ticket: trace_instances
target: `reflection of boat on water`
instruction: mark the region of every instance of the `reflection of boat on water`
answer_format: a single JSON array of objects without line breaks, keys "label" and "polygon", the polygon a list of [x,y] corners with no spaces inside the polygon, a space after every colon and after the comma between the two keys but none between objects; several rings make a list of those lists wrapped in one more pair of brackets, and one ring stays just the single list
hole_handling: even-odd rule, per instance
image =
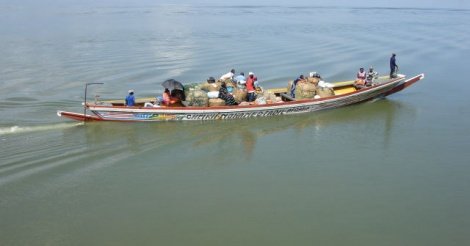
[{"label": "reflection of boat on water", "polygon": [[392,79],[381,78],[372,86],[358,90],[354,88],[353,81],[333,83],[334,95],[329,97],[313,99],[296,100],[284,94],[287,89],[271,89],[277,96],[283,96],[284,100],[280,103],[276,103],[259,105],[235,106],[201,107],[149,107],[137,106],[129,107],[113,105],[102,105],[94,103],[85,103],[85,109],[89,110],[94,114],[92,115],[61,111],[56,112],[58,115],[64,117],[82,121],[113,121],[144,122],[186,120],[208,120],[231,119],[241,119],[255,117],[262,117],[280,115],[286,115],[310,112],[341,107],[366,101],[376,98],[384,97],[402,90],[410,86],[425,77],[422,73],[407,80],[404,74]]},{"label": "reflection of boat on water", "polygon": [[[275,119],[268,117],[245,120],[217,121],[197,121],[163,122],[159,124],[115,124],[111,122],[93,123],[81,128],[79,132],[75,129],[66,129],[67,133],[63,135],[78,141],[85,141],[90,151],[102,154],[103,146],[115,146],[110,152],[113,158],[126,157],[130,151],[134,154],[151,153],[161,150],[165,152],[172,150],[202,151],[207,154],[214,153],[224,153],[224,158],[241,158],[250,159],[260,149],[260,145],[270,144],[274,147],[288,143],[293,134],[309,138],[316,144],[325,141],[341,143],[339,138],[354,139],[361,139],[366,138],[362,129],[367,129],[380,139],[385,149],[393,138],[399,124],[402,120],[403,116],[408,119],[416,113],[413,106],[396,100],[380,100],[376,102],[362,104],[355,107],[347,107],[336,110],[328,110],[319,112],[315,114],[301,114],[289,116],[279,116]],[[87,134],[80,134],[83,130]],[[313,143],[312,147],[318,145]]]}]

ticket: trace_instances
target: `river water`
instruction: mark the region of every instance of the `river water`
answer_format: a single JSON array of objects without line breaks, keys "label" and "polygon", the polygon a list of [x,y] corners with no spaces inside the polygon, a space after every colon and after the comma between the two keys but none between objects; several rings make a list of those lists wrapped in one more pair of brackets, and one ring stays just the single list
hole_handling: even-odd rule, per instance
[{"label": "river water", "polygon": [[[292,6],[135,5],[122,7],[109,5],[38,8],[26,5],[2,4],[0,8],[0,239],[0,245],[464,245],[470,243],[470,136],[470,89],[464,75],[470,64],[469,10],[451,9],[316,7]],[[358,68],[373,66],[382,74],[388,74],[388,60],[392,52],[396,52],[400,72],[410,76],[425,72],[426,78],[407,90],[383,100],[309,114],[229,121],[142,123],[81,123],[57,117],[56,110],[82,111],[84,82],[104,82],[103,86],[93,86],[88,95],[104,98],[124,98],[128,89],[135,89],[137,97],[161,95],[163,79],[173,78],[187,83],[203,81],[209,76],[219,77],[233,67],[238,71],[255,72],[265,88],[286,86],[288,79],[317,70],[328,82],[353,79]]]}]

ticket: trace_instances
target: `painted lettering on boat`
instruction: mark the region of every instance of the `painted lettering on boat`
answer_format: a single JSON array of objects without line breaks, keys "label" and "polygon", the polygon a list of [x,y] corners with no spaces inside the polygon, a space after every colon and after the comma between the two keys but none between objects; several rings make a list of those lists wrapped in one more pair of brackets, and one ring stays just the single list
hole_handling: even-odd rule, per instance
[{"label": "painted lettering on boat", "polygon": [[236,112],[218,113],[191,114],[187,114],[183,119],[192,120],[207,120],[230,119],[240,119],[254,117],[262,117],[273,116],[292,113],[303,112],[310,110],[312,106],[299,106],[291,108],[284,109],[280,109],[261,111]]}]

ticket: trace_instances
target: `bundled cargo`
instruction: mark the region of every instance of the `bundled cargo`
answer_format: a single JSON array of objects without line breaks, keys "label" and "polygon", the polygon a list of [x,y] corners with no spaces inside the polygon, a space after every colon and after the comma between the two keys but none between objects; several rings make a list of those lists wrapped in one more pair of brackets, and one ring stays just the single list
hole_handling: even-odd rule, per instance
[{"label": "bundled cargo", "polygon": [[207,92],[207,96],[209,97],[209,99],[218,98],[219,98],[219,91],[209,91],[211,92]]},{"label": "bundled cargo", "polygon": [[201,90],[201,83],[190,83],[192,84],[187,84],[183,86],[183,90],[186,98],[186,101],[188,101],[188,96],[191,97],[190,93],[192,92],[190,91],[197,90]]},{"label": "bundled cargo", "polygon": [[319,83],[320,79],[316,77],[307,77],[307,82],[312,84],[317,85]]},{"label": "bundled cargo", "polygon": [[220,84],[225,82],[227,87],[235,87],[233,88],[237,87],[236,83],[234,82],[230,79],[225,79],[227,80],[221,80],[217,81],[219,84],[220,82]]},{"label": "bundled cargo", "polygon": [[233,93],[233,96],[235,100],[238,103],[242,103],[240,102],[246,101],[247,97],[247,93],[246,89],[240,89],[236,88]]},{"label": "bundled cargo", "polygon": [[313,83],[303,82],[299,82],[296,87],[295,92],[295,98],[298,99],[309,99],[314,98],[314,97],[316,94],[316,87]]},{"label": "bundled cargo", "polygon": [[189,83],[191,84],[187,84],[183,86],[183,91],[184,89],[185,94],[190,93],[188,92],[192,89],[200,89],[201,83]]},{"label": "bundled cargo", "polygon": [[205,82],[201,84],[201,89],[207,91],[219,91],[220,87],[220,83],[219,82],[209,83]]},{"label": "bundled cargo", "polygon": [[207,107],[209,102],[209,98],[208,97],[207,92],[204,91],[200,89],[189,89],[189,90],[186,96],[186,101],[188,104],[188,106],[194,106],[203,107]]},{"label": "bundled cargo", "polygon": [[276,101],[276,97],[275,93],[269,90],[265,90],[262,95],[266,100],[268,104],[271,103],[275,103]]},{"label": "bundled cargo", "polygon": [[323,98],[333,96],[335,95],[334,92],[333,88],[325,87],[318,87],[316,90],[316,94],[321,98]]},{"label": "bundled cargo", "polygon": [[213,98],[215,99],[209,99],[209,107],[224,106],[225,106],[225,101],[223,99],[217,98]]},{"label": "bundled cargo", "polygon": [[288,84],[286,92],[287,95],[290,95],[293,83],[293,81],[288,81]]},{"label": "bundled cargo", "polygon": [[266,99],[262,96],[261,96],[257,98],[256,97],[255,104],[259,105],[263,105],[268,103],[267,102]]}]

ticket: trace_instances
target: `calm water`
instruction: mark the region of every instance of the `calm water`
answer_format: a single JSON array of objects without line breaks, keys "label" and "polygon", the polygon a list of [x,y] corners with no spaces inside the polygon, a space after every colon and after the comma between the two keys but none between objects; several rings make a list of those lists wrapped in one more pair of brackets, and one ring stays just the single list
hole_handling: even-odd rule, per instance
[{"label": "calm water", "polygon": [[[470,10],[381,8],[277,7],[162,5],[123,7],[61,7],[41,8],[0,4],[0,221],[0,245],[460,245],[470,243],[470,107],[469,86],[465,75],[470,64]],[[383,74],[388,73],[388,58],[395,51],[401,73],[412,75],[425,72],[426,79],[407,90],[387,99],[334,110],[296,116],[217,122],[186,122],[151,124],[92,123],[85,125],[56,117],[56,110],[81,111],[84,82],[105,82],[89,91],[104,98],[122,98],[131,87],[138,96],[154,96],[163,92],[159,83],[170,77],[189,83],[203,81],[209,76],[220,76],[233,67],[239,71],[255,71],[264,87],[278,87],[302,73],[318,71],[329,81],[351,80],[359,66],[372,66]]]}]

